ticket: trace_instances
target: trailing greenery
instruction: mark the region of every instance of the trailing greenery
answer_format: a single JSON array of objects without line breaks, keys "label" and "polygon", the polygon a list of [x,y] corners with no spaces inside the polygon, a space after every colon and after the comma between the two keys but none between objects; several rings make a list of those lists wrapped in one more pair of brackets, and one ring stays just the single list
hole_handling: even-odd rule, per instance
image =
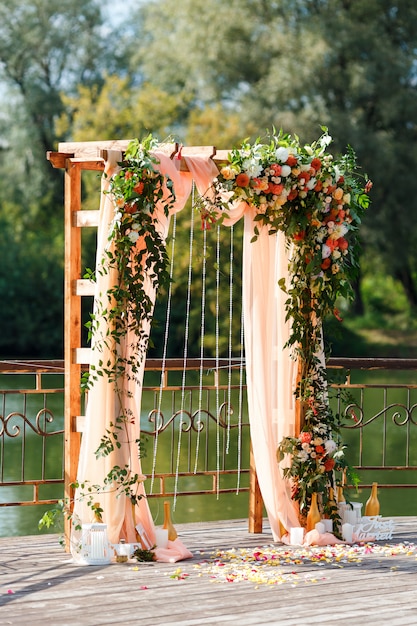
[{"label": "trailing greenery", "polygon": [[322,324],[326,316],[331,314],[340,319],[336,303],[339,297],[353,297],[352,282],[358,266],[357,236],[363,213],[369,204],[370,181],[359,175],[354,151],[350,148],[337,159],[327,150],[332,138],[323,126],[323,135],[316,141],[307,145],[302,144],[297,136],[275,131],[264,143],[259,138],[252,144],[245,140],[241,147],[233,150],[212,185],[213,199],[204,199],[201,206],[202,216],[207,228],[214,222],[221,221],[233,203],[243,201],[254,207],[254,246],[263,228],[270,236],[283,231],[289,251],[289,279],[283,278],[278,283],[288,296],[285,306],[291,329],[287,345],[300,366],[296,396],[302,408],[299,437],[285,437],[278,446],[278,460],[282,462],[287,454],[291,458],[282,471],[293,485],[292,497],[300,504],[300,512],[303,517],[309,507],[313,493],[319,493],[324,512],[333,515],[333,499],[328,495],[347,477],[355,480],[346,463],[343,444],[340,439],[338,418],[330,408],[326,367],[321,358],[323,337]]}]

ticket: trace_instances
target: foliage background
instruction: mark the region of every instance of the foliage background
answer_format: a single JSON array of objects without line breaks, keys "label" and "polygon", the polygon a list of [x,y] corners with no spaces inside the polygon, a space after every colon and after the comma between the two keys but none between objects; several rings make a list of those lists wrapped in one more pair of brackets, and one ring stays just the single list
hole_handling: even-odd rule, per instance
[{"label": "foliage background", "polygon": [[[171,135],[184,144],[231,148],[246,137],[254,139],[273,126],[298,135],[307,143],[318,136],[321,123],[328,127],[338,153],[351,143],[364,170],[374,182],[371,205],[361,230],[362,254],[354,304],[341,303],[345,324],[327,323],[327,335],[333,344],[333,355],[414,356],[417,343],[417,248],[416,244],[417,152],[417,6],[413,0],[296,0],[290,3],[279,0],[157,0],[120,3],[89,0],[7,0],[0,5],[0,323],[0,358],[27,357],[60,358],[63,353],[63,175],[48,164],[44,152],[56,149],[58,141],[142,137],[150,131],[162,140]],[[98,179],[93,173],[84,180],[84,195],[87,206],[97,206]],[[177,257],[180,266],[186,267],[188,248],[183,229],[178,230]],[[197,314],[191,317],[191,337],[198,337],[200,320]],[[179,301],[183,298],[185,284],[180,280],[174,284]],[[93,236],[87,247],[86,265],[94,247]],[[173,355],[180,350],[181,339],[170,348]],[[182,316],[173,310],[173,320]]]}]

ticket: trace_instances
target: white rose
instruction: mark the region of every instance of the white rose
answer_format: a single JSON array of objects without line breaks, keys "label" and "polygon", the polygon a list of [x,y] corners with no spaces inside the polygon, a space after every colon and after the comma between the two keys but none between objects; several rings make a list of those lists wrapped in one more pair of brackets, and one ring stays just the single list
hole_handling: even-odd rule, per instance
[{"label": "white rose", "polygon": [[330,439],[328,441],[327,439],[324,445],[327,454],[331,455],[337,449],[337,445],[334,440]]},{"label": "white rose", "polygon": [[132,230],[132,231],[129,232],[128,235],[129,240],[133,243],[136,243],[139,237],[139,235],[137,231]]},{"label": "white rose", "polygon": [[281,168],[281,177],[286,177],[290,175],[291,173],[291,167],[287,165],[283,164]]},{"label": "white rose", "polygon": [[275,156],[278,161],[282,163],[286,162],[289,156],[289,151],[287,148],[283,147],[279,147],[275,152]]}]

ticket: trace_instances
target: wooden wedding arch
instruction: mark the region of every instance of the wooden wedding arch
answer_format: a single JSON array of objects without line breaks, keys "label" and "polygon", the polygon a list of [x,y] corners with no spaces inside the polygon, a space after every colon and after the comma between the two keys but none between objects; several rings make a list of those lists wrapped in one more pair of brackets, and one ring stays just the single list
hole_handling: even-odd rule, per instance
[{"label": "wooden wedding arch", "polygon": [[[83,427],[81,381],[82,369],[89,365],[89,348],[82,348],[82,298],[94,295],[94,284],[82,277],[85,269],[82,265],[82,229],[88,227],[98,227],[99,210],[83,210],[82,201],[82,171],[90,171],[103,172],[108,150],[116,150],[123,153],[131,140],[107,140],[105,141],[73,142],[60,143],[56,152],[52,151],[47,153],[47,158],[53,167],[64,170],[65,277],[64,284],[64,325],[65,395],[65,450],[64,454],[65,482],[64,498],[68,502],[73,502],[74,492],[72,485],[76,479]],[[184,157],[197,154],[209,156],[217,166],[226,162],[230,151],[217,149],[213,146],[186,147],[175,144],[163,144],[163,151],[172,158],[180,159],[180,171],[188,171]],[[248,518],[249,532],[256,533],[262,532],[263,503],[257,478],[253,457],[251,453],[249,476],[249,510]],[[297,402],[295,428],[298,433],[300,429],[300,406]]]}]

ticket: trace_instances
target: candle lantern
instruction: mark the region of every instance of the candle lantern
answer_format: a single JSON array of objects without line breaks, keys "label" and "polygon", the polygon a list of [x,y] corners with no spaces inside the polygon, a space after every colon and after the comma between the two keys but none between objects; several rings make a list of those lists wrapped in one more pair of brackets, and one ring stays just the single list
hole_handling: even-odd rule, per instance
[{"label": "candle lantern", "polygon": [[102,565],[109,564],[111,560],[111,551],[107,533],[107,524],[101,523],[82,524],[81,557],[84,562],[89,565]]}]

